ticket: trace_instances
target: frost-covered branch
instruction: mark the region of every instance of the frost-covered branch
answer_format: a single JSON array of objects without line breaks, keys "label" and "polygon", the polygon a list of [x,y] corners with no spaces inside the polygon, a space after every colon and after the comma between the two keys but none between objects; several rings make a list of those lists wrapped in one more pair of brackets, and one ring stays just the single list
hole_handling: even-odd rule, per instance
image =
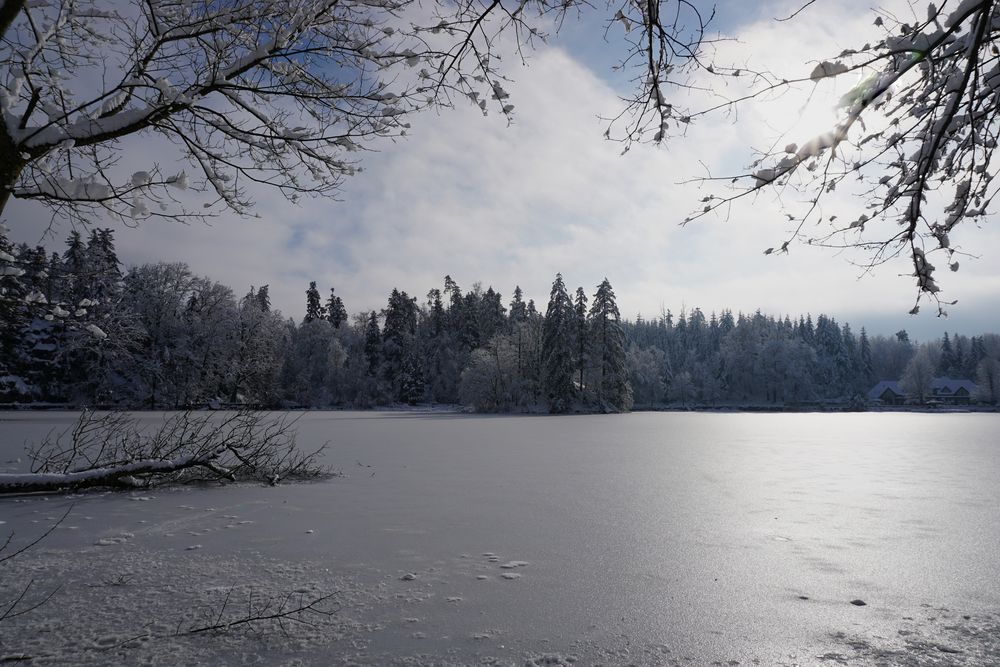
[{"label": "frost-covered branch", "polygon": [[[733,184],[731,191],[705,196],[702,209],[684,222],[727,208],[737,199],[771,189],[790,190],[803,196],[801,205],[783,205],[794,228],[777,249],[785,252],[794,240],[827,247],[861,249],[865,271],[903,255],[911,260],[918,299],[911,312],[917,312],[922,298],[933,300],[942,315],[945,307],[931,255],[939,254],[953,272],[959,269],[959,258],[967,252],[952,243],[950,233],[961,224],[977,224],[984,221],[997,194],[992,159],[997,140],[1000,99],[1000,9],[994,0],[964,0],[936,6],[933,2],[916,14],[927,18],[913,25],[880,15],[875,22],[886,32],[879,42],[844,51],[835,60],[816,63],[808,79],[814,82],[851,73],[864,78],[840,99],[841,120],[827,132],[803,142],[765,152],[745,174],[709,179]],[[838,188],[854,197],[847,202],[826,202]],[[783,88],[802,80],[771,83],[766,90]]]},{"label": "frost-covered branch", "polygon": [[275,484],[284,479],[314,478],[329,473],[318,461],[324,447],[306,454],[296,447],[293,421],[283,417],[269,418],[258,412],[247,411],[225,414],[184,412],[167,419],[159,429],[152,432],[145,431],[136,419],[123,413],[97,413],[84,411],[73,428],[64,433],[49,437],[29,451],[32,472],[24,474],[0,474],[0,493],[19,493],[59,490],[76,490],[95,487],[142,488],[172,483],[243,481],[251,480]]},{"label": "frost-covered branch", "polygon": [[[231,210],[248,214],[252,206],[246,183],[271,184],[292,202],[305,195],[334,193],[357,168],[356,152],[386,138],[404,135],[414,111],[468,99],[485,113],[491,108],[509,117],[515,107],[503,85],[510,72],[501,67],[505,51],[514,50],[522,57],[572,10],[590,7],[586,0],[466,0],[421,4],[413,0],[315,0],[276,4],[262,0],[210,1],[137,0],[111,5],[95,0],[45,0],[34,3],[4,2],[0,17],[0,212],[10,197],[40,200],[61,216],[84,222],[88,211],[98,210],[129,223],[151,217],[194,218],[210,214],[214,208],[190,209],[184,189],[206,192]],[[643,127],[655,117],[660,139],[686,117],[668,101],[670,91],[690,85],[687,76],[693,69],[713,70],[700,51],[710,17],[691,0],[631,0],[621,5],[608,25],[623,27],[626,56],[622,61],[637,89],[608,133],[620,126],[626,142],[640,141]],[[120,165],[122,141],[133,134],[172,142],[191,167],[177,174],[151,161],[135,172]]]}]

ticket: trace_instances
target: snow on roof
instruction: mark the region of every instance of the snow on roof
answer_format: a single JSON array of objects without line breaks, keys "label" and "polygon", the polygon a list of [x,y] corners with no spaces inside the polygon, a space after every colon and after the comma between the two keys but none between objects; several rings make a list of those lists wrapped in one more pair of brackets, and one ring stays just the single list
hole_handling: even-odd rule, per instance
[{"label": "snow on roof", "polygon": [[884,380],[876,384],[868,393],[868,398],[872,400],[880,399],[887,389],[900,396],[904,396],[904,392],[900,386],[898,381]]},{"label": "snow on roof", "polygon": [[956,379],[945,377],[937,377],[932,380],[931,387],[933,393],[938,394],[956,394],[960,389],[964,389],[971,395],[977,391],[977,386],[972,381],[965,379]]}]

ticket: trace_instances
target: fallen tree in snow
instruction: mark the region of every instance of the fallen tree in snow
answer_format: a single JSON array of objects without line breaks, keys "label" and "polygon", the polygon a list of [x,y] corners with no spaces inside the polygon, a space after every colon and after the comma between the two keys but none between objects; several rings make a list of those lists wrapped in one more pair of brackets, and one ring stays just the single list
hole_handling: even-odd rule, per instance
[{"label": "fallen tree in snow", "polygon": [[271,417],[259,412],[245,411],[230,413],[180,413],[169,418],[157,429],[147,429],[129,414],[84,411],[73,428],[61,434],[48,437],[27,452],[32,463],[30,474],[0,474],[0,494],[52,491],[72,491],[95,487],[142,488],[174,483],[242,481],[257,481],[275,484],[284,479],[313,478],[329,474],[330,470],[317,462],[325,445],[310,453],[304,453],[296,446],[293,420],[283,416]]}]

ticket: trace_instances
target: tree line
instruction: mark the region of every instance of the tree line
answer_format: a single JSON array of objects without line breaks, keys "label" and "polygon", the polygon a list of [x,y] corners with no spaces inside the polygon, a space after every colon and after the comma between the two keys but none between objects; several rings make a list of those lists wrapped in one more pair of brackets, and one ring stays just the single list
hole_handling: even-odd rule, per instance
[{"label": "tree line", "polygon": [[10,243],[0,229],[0,397],[6,403],[161,408],[250,405],[265,407],[366,407],[404,403],[461,403],[482,411],[618,411],[662,405],[798,406],[819,403],[860,404],[876,381],[930,373],[978,380],[983,399],[995,404],[1000,386],[1000,336],[952,336],[918,345],[903,330],[892,336],[870,336],[826,315],[778,318],[760,313],[663,312],[653,319],[622,320],[611,283],[605,278],[590,296],[581,286],[572,292],[557,273],[544,312],[516,286],[509,301],[491,286],[476,284],[464,291],[449,275],[422,300],[394,288],[383,309],[351,315],[334,289],[323,295],[314,281],[305,291],[305,317],[297,323],[270,306],[269,286],[251,287],[240,297],[228,286],[194,274],[185,264],[160,262],[122,270],[110,229],[92,229],[87,236],[71,231],[61,252]]}]

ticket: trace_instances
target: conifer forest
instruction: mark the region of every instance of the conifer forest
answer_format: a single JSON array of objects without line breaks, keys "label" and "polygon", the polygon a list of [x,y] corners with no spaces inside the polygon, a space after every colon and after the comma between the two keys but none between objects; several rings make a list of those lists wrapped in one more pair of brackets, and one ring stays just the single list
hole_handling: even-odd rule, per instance
[{"label": "conifer forest", "polygon": [[910,380],[939,375],[978,382],[978,401],[995,405],[1000,384],[1000,337],[954,335],[918,344],[902,330],[893,335],[871,335],[824,314],[704,313],[699,308],[623,320],[608,279],[591,289],[569,287],[558,273],[546,301],[536,302],[515,285],[507,297],[493,286],[461,286],[449,277],[419,296],[394,288],[382,309],[352,314],[334,288],[311,283],[304,289],[305,317],[298,322],[271,308],[267,284],[236,291],[175,262],[122,268],[110,229],[92,229],[86,236],[72,231],[59,251],[13,244],[0,235],[0,398],[7,404],[163,409],[246,406],[276,408],[371,407],[404,404],[461,404],[484,412],[613,412],[645,407],[863,407],[870,388],[881,380]]}]

